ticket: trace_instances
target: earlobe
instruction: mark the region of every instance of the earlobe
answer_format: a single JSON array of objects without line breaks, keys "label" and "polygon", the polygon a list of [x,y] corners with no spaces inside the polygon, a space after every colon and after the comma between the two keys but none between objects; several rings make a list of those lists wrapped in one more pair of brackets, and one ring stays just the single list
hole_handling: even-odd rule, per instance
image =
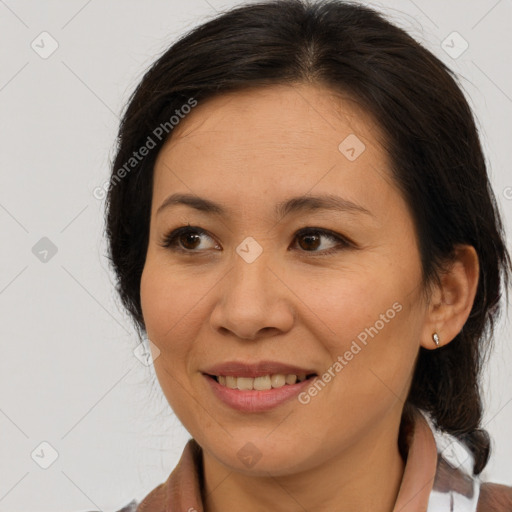
[{"label": "earlobe", "polygon": [[454,251],[454,256],[443,271],[432,295],[433,299],[427,307],[426,316],[421,342],[421,346],[431,350],[441,347],[451,342],[463,328],[472,310],[478,286],[479,276],[479,265],[478,256],[473,246],[467,245],[457,245]]}]

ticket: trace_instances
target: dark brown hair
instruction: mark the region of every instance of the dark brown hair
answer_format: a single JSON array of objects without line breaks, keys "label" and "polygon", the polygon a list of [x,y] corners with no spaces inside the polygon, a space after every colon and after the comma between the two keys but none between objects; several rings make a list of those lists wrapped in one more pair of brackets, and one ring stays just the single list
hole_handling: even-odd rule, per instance
[{"label": "dark brown hair", "polygon": [[[356,98],[382,128],[395,182],[408,204],[417,229],[425,289],[437,279],[457,244],[469,244],[475,247],[480,261],[479,285],[471,313],[463,329],[452,342],[435,351],[420,349],[413,379],[404,414],[412,407],[420,407],[431,414],[438,427],[463,439],[474,453],[476,475],[482,471],[489,459],[490,441],[485,430],[481,429],[482,407],[479,385],[480,374],[499,314],[503,289],[508,290],[511,264],[504,240],[503,228],[495,198],[488,179],[485,161],[473,115],[453,73],[442,62],[405,32],[368,7],[336,0],[311,3],[299,0],[278,0],[240,6],[220,14],[182,37],[154,62],[130,98],[121,122],[107,201],[106,216],[109,256],[117,281],[117,292],[140,334],[145,332],[140,300],[140,281],[148,245],[154,163],[159,150],[172,133],[169,121],[192,98],[198,102],[229,91],[274,84],[316,83]],[[150,137],[154,146],[143,159],[132,162],[133,152],[147,145]]]}]

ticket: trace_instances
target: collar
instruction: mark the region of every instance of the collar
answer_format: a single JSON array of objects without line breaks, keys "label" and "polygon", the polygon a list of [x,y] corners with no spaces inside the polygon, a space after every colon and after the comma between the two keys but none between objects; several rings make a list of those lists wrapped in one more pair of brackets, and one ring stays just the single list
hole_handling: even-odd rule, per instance
[{"label": "collar", "polygon": [[[406,433],[406,448],[407,452],[405,470],[393,512],[476,512],[480,489],[480,480],[473,475],[473,458],[468,448],[454,437],[437,429],[428,414],[418,408],[412,415],[411,423]],[[188,441],[176,466],[166,481],[152,491],[138,504],[134,501],[118,512],[169,512],[173,511],[204,512],[201,494],[201,486],[203,481],[202,466],[202,449],[193,438]]]},{"label": "collar", "polygon": [[477,512],[481,488],[481,481],[479,477],[474,475],[474,457],[468,447],[457,438],[436,428],[433,421],[424,411],[420,411],[435,441],[437,454],[436,474],[429,498],[427,512],[451,512]]}]

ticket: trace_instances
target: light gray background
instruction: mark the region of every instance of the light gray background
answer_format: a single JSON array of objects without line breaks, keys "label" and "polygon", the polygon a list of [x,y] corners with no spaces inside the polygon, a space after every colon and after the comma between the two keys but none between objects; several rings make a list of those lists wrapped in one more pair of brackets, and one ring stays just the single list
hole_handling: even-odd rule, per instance
[{"label": "light gray background", "polygon": [[[120,111],[150,63],[182,33],[236,3],[211,0],[108,1],[92,0],[54,1],[0,0],[0,174],[0,221],[2,236],[0,279],[1,340],[0,375],[0,511],[49,511],[116,510],[134,498],[140,499],[169,476],[189,436],[171,412],[158,386],[151,386],[153,369],[142,364],[133,354],[138,341],[114,294],[113,281],[108,269],[103,238],[103,201],[96,199],[91,191],[108,180]],[[365,2],[386,13],[461,75],[464,88],[477,115],[495,189],[509,232],[512,218],[511,131],[512,98],[511,47],[512,0]],[[508,324],[504,320],[498,327],[496,350],[484,379],[487,410],[484,421],[496,448],[484,478],[512,485],[512,353]],[[462,55],[453,59],[441,45],[456,30],[470,45]],[[58,248],[56,254],[43,263],[31,250],[45,236]],[[43,464],[52,455],[44,440],[58,452],[58,459],[47,469],[42,469],[31,456]],[[51,50],[52,40],[41,32],[47,31],[58,44],[56,52],[44,59],[31,46],[32,41],[39,52]]]}]

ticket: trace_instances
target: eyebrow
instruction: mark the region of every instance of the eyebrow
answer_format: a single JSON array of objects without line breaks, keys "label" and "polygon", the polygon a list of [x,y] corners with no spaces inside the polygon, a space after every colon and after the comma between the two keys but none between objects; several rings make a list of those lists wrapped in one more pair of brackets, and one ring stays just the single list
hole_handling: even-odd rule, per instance
[{"label": "eyebrow", "polygon": [[[362,213],[373,216],[371,212],[362,206],[342,197],[330,194],[307,196],[300,196],[291,198],[283,202],[280,202],[275,205],[274,212],[277,217],[284,217],[290,213],[309,212],[317,210],[330,210],[354,213]],[[202,212],[222,216],[230,215],[229,211],[219,204],[208,199],[190,194],[176,193],[166,198],[159,207],[156,213],[157,215],[163,210],[176,205],[185,205]]]}]

